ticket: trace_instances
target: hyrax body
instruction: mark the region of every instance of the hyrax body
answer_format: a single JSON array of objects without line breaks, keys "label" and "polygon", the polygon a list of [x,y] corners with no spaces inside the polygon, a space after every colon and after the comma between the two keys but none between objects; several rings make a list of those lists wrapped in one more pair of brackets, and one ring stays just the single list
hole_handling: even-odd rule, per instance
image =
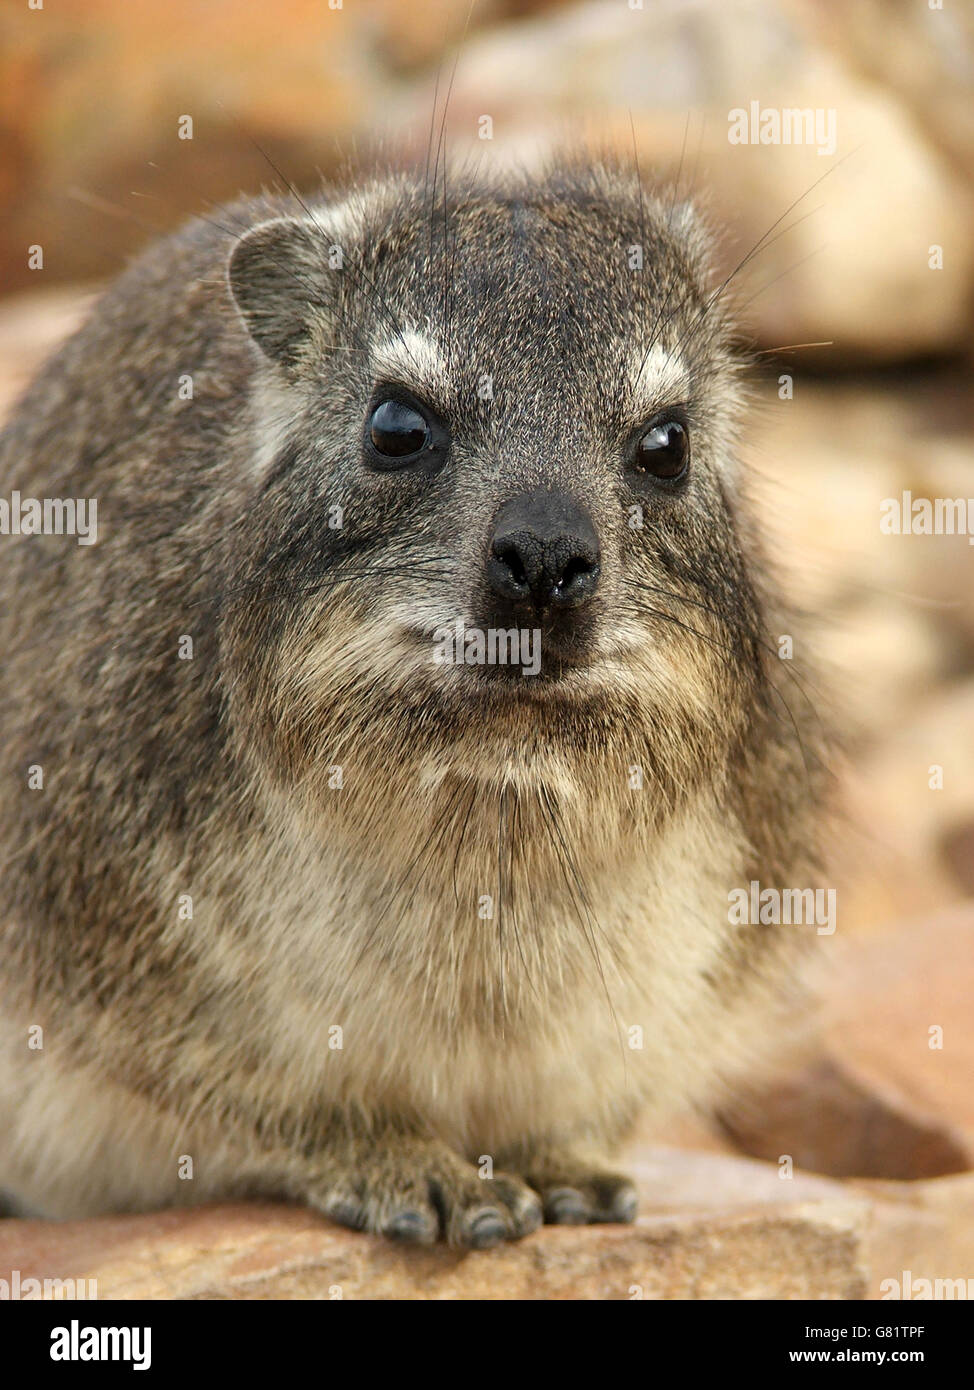
[{"label": "hyrax body", "polygon": [[[346,193],[241,203],[156,245],[120,278],[22,399],[0,442],[3,488],[28,497],[97,499],[97,543],[52,534],[3,538],[0,720],[3,912],[0,964],[0,1183],[24,1209],[61,1217],[250,1194],[300,1200],[342,1222],[409,1238],[485,1246],[549,1220],[631,1219],[634,1190],[602,1161],[643,1110],[659,1115],[702,1097],[751,1050],[775,1046],[765,1009],[783,998],[800,931],[729,923],[728,893],[751,882],[801,885],[811,872],[818,806],[814,734],[775,653],[782,630],[735,453],[741,361],[694,217],[613,167],[565,164],[539,179],[459,179],[444,198],[419,177],[385,174]],[[540,632],[540,671],[478,660],[478,639]]]}]

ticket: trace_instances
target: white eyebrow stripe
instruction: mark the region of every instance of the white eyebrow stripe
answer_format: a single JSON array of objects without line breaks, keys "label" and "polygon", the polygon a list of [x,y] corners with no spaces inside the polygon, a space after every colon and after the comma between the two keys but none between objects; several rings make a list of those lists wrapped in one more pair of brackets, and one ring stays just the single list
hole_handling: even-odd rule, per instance
[{"label": "white eyebrow stripe", "polygon": [[446,385],[448,377],[446,360],[437,343],[429,337],[413,329],[404,329],[401,335],[396,335],[373,347],[371,351],[372,366],[376,374],[435,392]]},{"label": "white eyebrow stripe", "polygon": [[630,367],[632,397],[640,409],[648,411],[666,404],[674,404],[685,399],[690,390],[690,375],[682,358],[676,354],[671,354],[659,344],[655,344],[644,357],[632,357]]}]

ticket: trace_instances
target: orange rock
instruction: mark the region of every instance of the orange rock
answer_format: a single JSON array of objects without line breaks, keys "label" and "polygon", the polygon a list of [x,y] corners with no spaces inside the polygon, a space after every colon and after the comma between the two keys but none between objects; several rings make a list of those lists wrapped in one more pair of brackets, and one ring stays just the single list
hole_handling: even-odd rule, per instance
[{"label": "orange rock", "polygon": [[974,1170],[974,989],[974,906],[927,921],[913,921],[865,938],[843,941],[838,934],[828,944],[834,951],[829,992],[825,1001],[821,1052],[803,1070],[749,1096],[724,1117],[730,1133],[745,1152],[772,1160],[788,1153],[801,1168],[831,1175],[900,1179],[925,1178]]},{"label": "orange rock", "polygon": [[66,1223],[12,1220],[0,1223],[0,1279],[16,1268],[22,1278],[96,1280],[98,1298],[151,1299],[288,1298],[463,1299],[857,1298],[868,1286],[861,1246],[869,1217],[869,1201],[824,1180],[798,1177],[784,1184],[773,1169],[745,1160],[650,1149],[639,1153],[633,1166],[648,1211],[631,1227],[547,1227],[519,1243],[485,1253],[406,1249],[379,1238],[342,1231],[305,1210],[266,1205],[212,1207]]}]

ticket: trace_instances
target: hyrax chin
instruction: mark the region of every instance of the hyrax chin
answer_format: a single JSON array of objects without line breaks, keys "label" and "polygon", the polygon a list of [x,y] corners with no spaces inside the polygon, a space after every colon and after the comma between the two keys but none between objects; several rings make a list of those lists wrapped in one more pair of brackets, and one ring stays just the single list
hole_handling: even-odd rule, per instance
[{"label": "hyrax chin", "polygon": [[777,640],[794,629],[774,600],[735,452],[741,358],[695,217],[617,167],[566,163],[538,179],[457,179],[445,197],[421,178],[386,174],[343,194],[241,203],[156,245],[124,274],[28,391],[0,440],[4,492],[39,499],[96,499],[98,542],[28,533],[3,539],[1,748],[4,885],[0,1180],[22,1210],[64,1217],[250,1194],[301,1200],[341,1223],[411,1240],[483,1247],[551,1222],[630,1221],[635,1190],[605,1162],[637,1117],[701,1100],[747,1053],[775,1047],[768,1018],[809,929],[731,922],[728,895],[750,883],[804,887],[813,873],[820,758]]}]

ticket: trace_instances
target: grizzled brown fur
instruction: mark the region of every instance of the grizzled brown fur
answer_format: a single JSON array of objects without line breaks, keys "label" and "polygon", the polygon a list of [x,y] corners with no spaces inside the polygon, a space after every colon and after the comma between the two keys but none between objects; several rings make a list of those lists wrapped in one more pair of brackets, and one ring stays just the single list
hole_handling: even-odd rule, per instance
[{"label": "grizzled brown fur", "polygon": [[[704,1097],[751,1053],[774,1046],[769,1018],[810,929],[729,925],[727,892],[750,882],[804,887],[813,881],[821,776],[816,729],[774,646],[793,621],[779,612],[736,455],[741,358],[695,217],[614,166],[565,163],[539,179],[459,177],[444,197],[420,177],[386,173],[343,192],[241,203],[154,246],[106,292],[87,323],[42,370],[0,438],[2,488],[40,497],[97,497],[99,537],[90,547],[63,536],[3,537],[0,828],[4,864],[0,983],[0,1182],[25,1209],[66,1216],[249,1193],[296,1198],[348,1223],[408,1238],[485,1245],[548,1220],[630,1219],[634,1193],[602,1161],[643,1109],[659,1115]],[[586,508],[601,539],[601,579],[568,652],[553,652],[536,680],[432,663],[430,633],[441,624],[490,622],[484,567],[493,517],[514,493],[557,488]],[[406,388],[449,425],[450,448],[434,467],[381,474],[363,465],[363,433],[371,402],[388,386]],[[667,488],[627,466],[629,444],[654,413],[679,404],[688,419],[692,461],[686,485]],[[29,1026],[43,1026],[44,1049],[27,1048]]]}]

